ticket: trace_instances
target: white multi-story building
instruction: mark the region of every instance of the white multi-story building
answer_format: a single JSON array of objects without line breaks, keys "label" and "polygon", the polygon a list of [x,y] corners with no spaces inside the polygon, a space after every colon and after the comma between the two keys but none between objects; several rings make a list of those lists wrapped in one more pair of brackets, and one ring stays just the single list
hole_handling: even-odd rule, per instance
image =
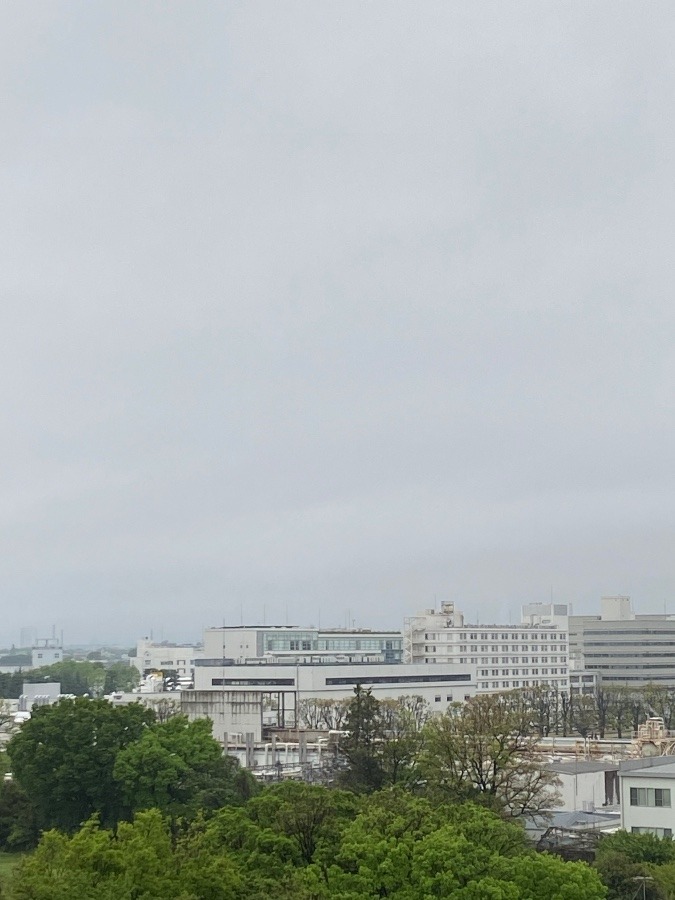
[{"label": "white multi-story building", "polygon": [[180,644],[175,644],[167,642],[156,643],[146,637],[137,642],[136,657],[130,657],[130,665],[138,669],[139,673],[143,677],[155,672],[176,672],[179,678],[187,680],[193,678],[194,672],[195,660],[203,655],[202,648],[194,645]]},{"label": "white multi-story building", "polygon": [[567,631],[552,624],[487,625],[466,624],[462,613],[456,610],[453,602],[442,602],[439,611],[428,609],[418,615],[406,618],[404,630],[405,660],[411,663],[438,664],[458,666],[473,666],[477,669],[477,693],[487,693],[540,686],[546,686],[567,692],[569,688]]}]

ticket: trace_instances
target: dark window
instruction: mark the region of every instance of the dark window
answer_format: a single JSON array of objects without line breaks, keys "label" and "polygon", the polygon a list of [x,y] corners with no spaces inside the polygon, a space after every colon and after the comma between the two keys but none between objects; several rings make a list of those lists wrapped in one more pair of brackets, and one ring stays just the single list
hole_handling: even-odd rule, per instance
[{"label": "dark window", "polygon": [[422,675],[356,677],[334,678],[326,678],[325,685],[385,684],[404,684],[427,683],[437,683],[442,682],[446,683],[469,682],[471,679],[469,674]]},{"label": "dark window", "polygon": [[283,686],[287,685],[291,686],[295,683],[293,678],[279,678],[275,679],[271,678],[212,678],[212,686],[219,686],[235,685],[240,686]]}]

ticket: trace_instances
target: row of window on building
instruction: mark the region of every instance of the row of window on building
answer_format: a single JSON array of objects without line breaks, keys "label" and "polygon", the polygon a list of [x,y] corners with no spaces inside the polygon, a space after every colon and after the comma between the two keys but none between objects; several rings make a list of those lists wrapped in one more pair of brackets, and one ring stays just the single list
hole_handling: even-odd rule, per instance
[{"label": "row of window on building", "polygon": [[[528,656],[519,657],[515,656],[512,657],[501,657],[501,664],[537,664],[539,663],[546,664],[550,662],[548,656],[534,657],[530,660]],[[499,657],[494,656],[492,657],[480,657],[480,664],[499,663]],[[559,657],[555,656],[551,656],[550,663],[555,663],[567,664],[567,656],[564,655]],[[459,657],[460,664],[469,662],[476,665],[479,658]],[[437,653],[437,648],[434,646],[425,648],[425,653]],[[466,647],[462,649],[466,652]]]},{"label": "row of window on building", "polygon": [[425,633],[425,641],[447,641],[459,637],[459,641],[473,640],[490,641],[494,642],[499,641],[531,641],[533,637],[543,641],[566,641],[566,634],[563,632],[560,633],[526,632],[520,634],[514,633],[484,633],[456,632],[448,630],[448,632],[430,633]]},{"label": "row of window on building", "polygon": [[671,807],[671,793],[670,789],[664,788],[647,788],[630,787],[630,805],[644,807]]},{"label": "row of window on building", "polygon": [[479,681],[478,686],[479,690],[500,689],[517,689],[522,688],[537,687],[541,684],[550,687],[566,687],[566,682],[564,679],[558,680],[554,678],[541,683],[539,679],[528,679],[522,680],[518,679],[512,680],[492,681]]}]

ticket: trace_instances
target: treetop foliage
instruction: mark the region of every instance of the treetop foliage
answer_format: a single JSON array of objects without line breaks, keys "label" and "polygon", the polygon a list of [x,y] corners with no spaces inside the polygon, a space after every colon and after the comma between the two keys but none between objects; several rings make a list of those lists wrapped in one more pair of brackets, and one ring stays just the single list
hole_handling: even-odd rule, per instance
[{"label": "treetop foliage", "polygon": [[265,900],[273,896],[285,900],[337,900],[446,898],[454,900],[601,900],[607,895],[597,873],[583,863],[571,863],[527,849],[521,828],[476,805],[435,806],[402,790],[384,792],[364,797],[305,784],[290,783],[269,787],[241,807],[223,808],[208,818],[197,817],[177,836],[158,810],[139,811],[131,823],[121,823],[116,832],[102,828],[94,817],[71,838],[57,831],[47,832],[36,852],[22,862],[6,894],[8,900],[90,900]]}]

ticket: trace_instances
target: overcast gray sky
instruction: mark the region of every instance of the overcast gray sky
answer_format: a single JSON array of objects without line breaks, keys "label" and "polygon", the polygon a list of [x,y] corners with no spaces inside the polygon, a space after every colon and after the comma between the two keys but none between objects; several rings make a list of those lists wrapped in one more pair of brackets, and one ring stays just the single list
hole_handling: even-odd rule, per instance
[{"label": "overcast gray sky", "polygon": [[445,597],[458,601],[472,620],[515,620],[521,603],[551,597],[592,613],[602,593],[631,593],[640,612],[675,610],[674,399],[675,8],[672,3],[414,2],[16,2],[0,7],[2,394],[0,409],[0,642],[18,641],[20,626],[64,629],[66,641],[128,641],[151,631],[168,639],[197,638],[203,625],[255,621],[400,627],[404,616]]}]

